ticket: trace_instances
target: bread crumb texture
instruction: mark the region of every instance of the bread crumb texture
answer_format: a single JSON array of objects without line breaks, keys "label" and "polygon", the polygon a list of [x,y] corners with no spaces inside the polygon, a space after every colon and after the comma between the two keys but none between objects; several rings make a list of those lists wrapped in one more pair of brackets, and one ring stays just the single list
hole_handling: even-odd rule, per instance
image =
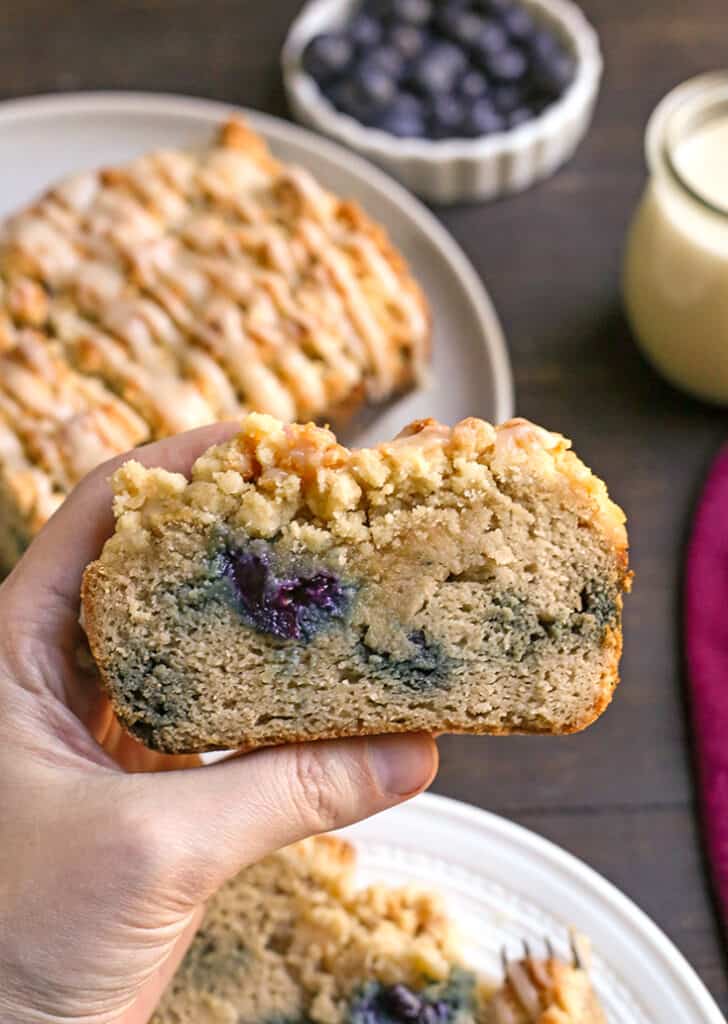
[{"label": "bread crumb texture", "polygon": [[562,437],[520,419],[496,427],[472,417],[450,429],[430,419],[411,424],[393,441],[371,449],[347,449],[327,430],[250,413],[236,438],[205,453],[193,466],[191,478],[128,461],[114,476],[116,531],[84,578],[84,609],[91,645],[122,720],[150,745],[171,749],[277,742],[289,739],[425,728],[483,732],[568,732],[584,727],[606,707],[616,683],[621,641],[621,595],[630,585],[624,515]]}]

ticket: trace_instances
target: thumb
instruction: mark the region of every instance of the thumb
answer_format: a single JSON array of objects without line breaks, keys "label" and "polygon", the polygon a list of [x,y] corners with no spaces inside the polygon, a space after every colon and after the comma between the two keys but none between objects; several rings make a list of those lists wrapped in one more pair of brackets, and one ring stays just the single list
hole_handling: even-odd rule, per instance
[{"label": "thumb", "polygon": [[134,796],[142,833],[156,847],[157,861],[163,874],[167,896],[182,909],[208,898],[226,879],[274,850],[311,835],[339,828],[399,803],[427,787],[436,773],[439,758],[434,740],[426,734],[361,738],[301,744],[265,749],[205,767],[164,773],[128,776],[128,784],[136,788]]}]

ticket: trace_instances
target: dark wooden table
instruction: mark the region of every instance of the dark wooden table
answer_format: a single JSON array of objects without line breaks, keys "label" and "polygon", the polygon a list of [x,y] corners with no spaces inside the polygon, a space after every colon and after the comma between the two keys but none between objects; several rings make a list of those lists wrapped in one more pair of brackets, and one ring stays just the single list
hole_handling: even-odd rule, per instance
[{"label": "dark wooden table", "polygon": [[[683,398],[658,380],[637,354],[622,315],[619,296],[620,252],[629,218],[644,180],[642,142],[645,120],[657,100],[682,78],[725,64],[725,0],[584,0],[583,4],[601,34],[606,58],[606,78],[593,130],[570,165],[530,193],[493,205],[438,211],[486,280],[507,332],[515,372],[518,412],[570,435],[582,456],[610,482],[612,494],[629,512],[636,588],[627,608],[623,685],[610,712],[584,735],[568,739],[442,740],[442,768],[435,790],[499,812],[557,841],[615,882],[657,921],[694,965],[725,1010],[728,994],[721,940],[701,856],[680,656],[679,601],[683,546],[695,497],[711,456],[728,432],[726,416]],[[299,0],[105,0],[4,0],[0,14],[0,97],[73,89],[118,88],[160,90],[210,96],[286,114],[276,55]]]}]

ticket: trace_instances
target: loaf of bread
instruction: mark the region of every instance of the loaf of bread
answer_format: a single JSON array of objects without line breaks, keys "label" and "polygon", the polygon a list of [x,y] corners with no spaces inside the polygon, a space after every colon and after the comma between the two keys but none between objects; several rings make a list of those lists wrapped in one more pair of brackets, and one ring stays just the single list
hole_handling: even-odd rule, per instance
[{"label": "loaf of bread", "polygon": [[382,401],[415,382],[428,358],[429,319],[424,297],[383,231],[356,206],[327,192],[302,168],[282,165],[246,125],[232,120],[208,149],[151,153],[123,166],[73,176],[0,227],[0,569],[10,567],[42,524],[88,468],[139,443],[254,410],[287,419],[324,417],[334,421],[364,401]]},{"label": "loaf of bread", "polygon": [[505,978],[499,988],[462,964],[456,933],[437,894],[410,887],[397,889],[378,884],[361,890],[354,886],[355,852],[350,845],[333,836],[311,839],[266,858],[229,881],[210,902],[204,922],[149,1024],[403,1024],[605,1024],[584,963],[567,963],[551,954],[542,959],[530,955],[506,964]]},{"label": "loaf of bread", "polygon": [[251,413],[236,438],[203,454],[190,478],[128,462],[114,476],[116,531],[83,578],[83,618],[93,654],[121,723],[148,746],[169,753],[256,746],[329,737],[410,731],[567,733],[584,728],[606,708],[618,680],[622,594],[629,584],[624,516],[563,438],[519,419],[495,428],[479,419],[466,419],[451,429],[429,420],[411,424],[396,440],[373,449],[347,450],[326,430]]}]

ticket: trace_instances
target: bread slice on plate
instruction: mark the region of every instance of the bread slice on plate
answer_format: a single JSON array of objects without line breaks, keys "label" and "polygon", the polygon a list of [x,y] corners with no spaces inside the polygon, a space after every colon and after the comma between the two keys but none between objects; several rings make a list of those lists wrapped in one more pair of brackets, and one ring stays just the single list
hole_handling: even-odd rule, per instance
[{"label": "bread slice on plate", "polygon": [[542,958],[531,955],[506,964],[505,977],[500,985],[468,968],[461,958],[457,932],[438,894],[412,886],[395,888],[380,884],[361,889],[354,884],[355,851],[349,844],[330,835],[303,842],[268,857],[234,877],[212,898],[202,925],[149,1024],[264,1024],[271,1021],[316,1024],[606,1024],[589,979],[585,955],[570,964],[550,953]]},{"label": "bread slice on plate", "polygon": [[629,586],[624,515],[562,437],[518,419],[496,428],[478,419],[466,419],[451,429],[429,420],[413,423],[395,440],[372,449],[348,450],[330,432],[310,425],[286,425],[268,416],[250,414],[236,438],[203,454],[187,478],[128,461],[114,476],[116,531],[83,579],[83,614],[91,648],[121,723],[148,746],[170,752],[258,746],[331,737],[421,730],[484,733],[568,733],[584,728],[606,708],[619,678],[622,594]]},{"label": "bread slice on plate", "polygon": [[0,568],[10,568],[39,527],[88,468],[139,443],[254,410],[288,418],[342,418],[364,402],[379,403],[416,383],[428,361],[430,324],[425,298],[384,231],[354,203],[334,196],[302,168],[282,164],[244,123],[233,119],[207,148],[153,152],[124,165],[80,174],[58,184],[32,205],[0,225]]}]

